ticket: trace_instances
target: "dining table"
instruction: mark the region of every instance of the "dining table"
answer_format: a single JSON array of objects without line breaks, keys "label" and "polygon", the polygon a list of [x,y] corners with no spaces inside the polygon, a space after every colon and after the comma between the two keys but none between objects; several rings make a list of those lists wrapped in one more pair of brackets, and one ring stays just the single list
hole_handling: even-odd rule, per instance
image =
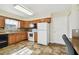
[{"label": "dining table", "polygon": [[71,42],[73,46],[73,47],[78,54],[79,54],[79,38],[72,38]]}]

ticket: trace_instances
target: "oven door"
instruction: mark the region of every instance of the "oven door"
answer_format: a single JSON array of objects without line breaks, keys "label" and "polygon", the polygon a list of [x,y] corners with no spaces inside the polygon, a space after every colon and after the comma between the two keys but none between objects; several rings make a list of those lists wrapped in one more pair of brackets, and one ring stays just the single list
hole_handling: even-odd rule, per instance
[{"label": "oven door", "polygon": [[0,35],[0,48],[2,48],[8,46],[8,35],[6,34],[2,34],[4,35]]},{"label": "oven door", "polygon": [[28,40],[30,41],[34,41],[34,32],[28,32]]}]

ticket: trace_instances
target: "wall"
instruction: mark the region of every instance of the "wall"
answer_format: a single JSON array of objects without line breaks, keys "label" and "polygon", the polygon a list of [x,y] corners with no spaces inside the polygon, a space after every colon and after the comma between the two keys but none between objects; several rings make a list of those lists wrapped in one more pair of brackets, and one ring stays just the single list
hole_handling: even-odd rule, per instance
[{"label": "wall", "polygon": [[64,42],[62,38],[62,34],[67,34],[67,17],[65,16],[56,17],[54,16],[53,20],[52,18],[52,23],[49,25],[51,25],[50,28],[50,40],[51,38],[50,42],[52,43],[55,43],[64,44]]},{"label": "wall", "polygon": [[[73,8],[71,9],[71,11],[69,11],[69,13],[66,14],[65,12],[60,12],[60,13],[58,13],[58,15],[54,15],[52,16],[52,21],[50,25],[50,41],[51,43],[59,43],[59,44],[65,44],[62,38],[62,34],[66,34],[70,38],[72,37],[72,29],[79,29],[79,19],[78,18],[79,16],[78,15],[79,15],[79,11],[76,8],[78,8],[77,6],[72,6]],[[75,8],[74,8],[75,7]]]},{"label": "wall", "polygon": [[79,13],[78,9],[79,7],[77,6],[73,6],[71,12],[70,16],[69,17],[69,24],[70,22],[69,29],[69,36],[71,39],[72,35],[72,29],[79,29],[79,15],[78,17]]}]

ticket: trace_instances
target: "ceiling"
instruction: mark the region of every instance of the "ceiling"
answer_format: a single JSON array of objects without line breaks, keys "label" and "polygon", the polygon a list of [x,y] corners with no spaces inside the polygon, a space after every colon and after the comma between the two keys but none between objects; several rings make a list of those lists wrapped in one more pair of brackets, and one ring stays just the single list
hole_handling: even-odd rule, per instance
[{"label": "ceiling", "polygon": [[29,20],[34,18],[45,17],[50,16],[54,13],[57,12],[68,9],[69,7],[70,9],[72,5],[70,4],[22,4],[24,7],[29,9],[33,11],[34,14],[31,16],[19,11],[14,8],[14,4],[0,4],[0,10],[4,11],[4,12],[9,14],[6,14],[10,16],[11,15],[15,17],[16,15],[16,18],[21,19],[29,19]]}]

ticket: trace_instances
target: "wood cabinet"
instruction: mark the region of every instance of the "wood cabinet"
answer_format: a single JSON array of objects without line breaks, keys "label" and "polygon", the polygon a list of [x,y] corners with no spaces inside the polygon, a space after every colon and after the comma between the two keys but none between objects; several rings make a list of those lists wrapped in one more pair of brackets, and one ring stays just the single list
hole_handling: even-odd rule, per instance
[{"label": "wood cabinet", "polygon": [[45,22],[50,23],[51,22],[51,18],[49,17],[50,18],[45,18],[37,19],[30,21],[20,21],[20,28],[30,28],[30,24],[33,23],[40,23]]},{"label": "wood cabinet", "polygon": [[9,34],[8,37],[8,44],[12,44],[16,42],[16,34]]},{"label": "wood cabinet", "polygon": [[21,40],[23,40],[27,39],[28,36],[26,32],[22,32],[21,35]]},{"label": "wood cabinet", "polygon": [[38,36],[36,31],[35,33],[34,31],[34,41],[37,42],[38,37],[36,36]]},{"label": "wood cabinet", "polygon": [[45,22],[50,23],[51,21],[51,19],[49,18],[43,18],[45,19],[41,19],[40,22]]},{"label": "wood cabinet", "polygon": [[8,43],[11,44],[19,42],[23,40],[28,39],[28,37],[27,32],[16,32],[18,33],[10,34],[8,36]]},{"label": "wood cabinet", "polygon": [[41,18],[43,19],[38,19],[31,21],[34,23],[40,23],[45,22],[50,23],[51,22],[51,18]]},{"label": "wood cabinet", "polygon": [[36,19],[38,20],[33,20],[32,23],[40,23],[41,22],[40,19]]},{"label": "wood cabinet", "polygon": [[27,33],[25,32],[18,32],[20,33],[16,33],[18,34],[17,37],[17,41],[21,41],[27,39]]},{"label": "wood cabinet", "polygon": [[16,43],[21,41],[21,37],[20,33],[16,33]]},{"label": "wood cabinet", "polygon": [[29,21],[20,21],[20,28],[29,28],[30,27],[30,23],[32,22]]},{"label": "wood cabinet", "polygon": [[0,27],[3,28],[4,28],[5,24],[5,18],[6,17],[0,16]]},{"label": "wood cabinet", "polygon": [[20,21],[20,27],[23,28],[24,28],[25,23],[23,22],[25,21]]}]

